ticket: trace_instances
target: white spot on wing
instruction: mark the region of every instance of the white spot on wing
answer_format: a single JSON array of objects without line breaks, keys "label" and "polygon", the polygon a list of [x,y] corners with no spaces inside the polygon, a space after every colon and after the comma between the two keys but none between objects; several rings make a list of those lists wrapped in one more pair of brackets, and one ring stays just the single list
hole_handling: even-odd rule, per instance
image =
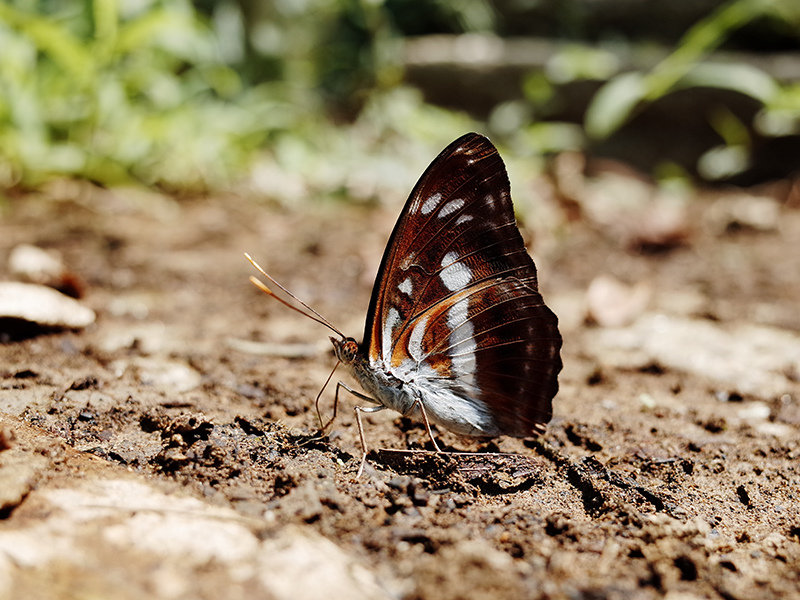
[{"label": "white spot on wing", "polygon": [[431,213],[438,205],[442,198],[441,194],[437,192],[426,199],[421,208],[421,212],[423,215],[427,215]]},{"label": "white spot on wing", "polygon": [[447,320],[448,327],[451,332],[449,338],[451,363],[454,374],[469,383],[474,383],[474,374],[476,370],[476,356],[477,344],[474,338],[474,327],[468,318],[469,299],[463,299],[452,306],[448,311]]},{"label": "white spot on wing", "polygon": [[441,219],[446,217],[452,214],[462,208],[465,204],[465,199],[459,198],[450,201],[446,203],[438,213],[438,217]]},{"label": "white spot on wing", "polygon": [[390,367],[391,359],[392,333],[394,329],[400,322],[400,315],[396,308],[390,308],[383,323],[382,336],[382,357],[388,369],[389,365]]},{"label": "white spot on wing", "polygon": [[447,267],[454,263],[458,260],[458,254],[454,252],[448,252],[443,258],[441,262],[441,267]]},{"label": "white spot on wing", "polygon": [[448,310],[447,321],[448,328],[452,331],[456,330],[461,325],[468,322],[468,297],[457,302]]},{"label": "white spot on wing", "polygon": [[442,282],[447,289],[451,291],[456,291],[465,288],[470,282],[472,278],[472,272],[470,268],[463,263],[457,262],[459,256],[454,252],[449,252],[442,258],[441,266],[444,267],[439,276]]},{"label": "white spot on wing", "polygon": [[428,315],[417,322],[409,337],[408,348],[409,355],[417,362],[421,362],[424,357],[423,355],[422,342],[428,322]]},{"label": "white spot on wing", "polygon": [[413,291],[413,286],[410,276],[404,280],[398,285],[398,289],[406,295],[411,296]]},{"label": "white spot on wing", "polygon": [[485,204],[489,209],[493,209],[495,204],[495,200],[493,196],[489,194],[485,196],[484,200]]},{"label": "white spot on wing", "polygon": [[456,221],[455,225],[458,226],[462,224],[470,221],[473,219],[472,215],[464,214],[462,214]]}]

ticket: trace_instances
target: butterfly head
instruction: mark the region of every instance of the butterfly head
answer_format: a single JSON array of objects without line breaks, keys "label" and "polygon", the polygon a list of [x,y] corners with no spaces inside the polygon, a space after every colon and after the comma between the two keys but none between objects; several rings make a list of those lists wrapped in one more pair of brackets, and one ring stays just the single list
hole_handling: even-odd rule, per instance
[{"label": "butterfly head", "polygon": [[335,354],[338,360],[347,365],[355,362],[359,354],[359,344],[352,338],[344,338],[338,339],[331,336],[330,339],[333,345]]}]

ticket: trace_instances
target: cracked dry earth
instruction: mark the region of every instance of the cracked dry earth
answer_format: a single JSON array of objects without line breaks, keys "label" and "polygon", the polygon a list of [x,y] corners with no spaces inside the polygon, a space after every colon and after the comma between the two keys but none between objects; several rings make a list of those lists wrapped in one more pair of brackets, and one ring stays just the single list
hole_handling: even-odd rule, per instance
[{"label": "cracked dry earth", "polygon": [[[697,198],[691,220],[700,224],[684,244],[652,255],[625,251],[608,235],[579,221],[562,221],[559,234],[540,232],[530,214],[522,228],[538,263],[543,294],[562,321],[564,369],[548,432],[539,440],[465,441],[442,431],[437,433],[448,454],[412,451],[431,448],[423,427],[388,410],[364,419],[371,455],[364,477],[354,482],[360,452],[351,401],[345,400],[329,438],[315,439],[314,399],[334,362],[325,330],[265,297],[246,281],[252,270],[241,254],[247,250],[287,286],[351,335],[360,333],[375,271],[399,206],[364,208],[330,205],[295,211],[231,197],[182,202],[83,190],[11,200],[0,223],[0,261],[21,242],[57,250],[87,290],[82,302],[97,312],[97,322],[83,331],[27,332],[0,345],[0,598],[401,598],[405,599],[540,598],[800,598],[800,211],[785,204],[774,228],[716,230],[701,226],[713,200]],[[586,288],[602,273],[651,287],[648,307],[625,326],[605,328],[585,324]],[[332,387],[321,399],[324,414],[332,409]]]}]

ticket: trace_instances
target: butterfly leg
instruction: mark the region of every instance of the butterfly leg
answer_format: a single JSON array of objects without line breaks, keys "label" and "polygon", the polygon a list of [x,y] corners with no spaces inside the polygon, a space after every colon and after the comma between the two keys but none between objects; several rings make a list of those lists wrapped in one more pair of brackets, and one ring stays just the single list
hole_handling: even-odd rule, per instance
[{"label": "butterfly leg", "polygon": [[366,461],[368,451],[363,430],[361,418],[361,413],[373,413],[381,411],[385,409],[385,406],[380,405],[378,406],[367,407],[357,406],[355,407],[355,411],[360,439],[362,447],[362,456],[359,468],[355,479],[359,479],[363,471]]},{"label": "butterfly leg", "polygon": [[[363,471],[366,461],[368,451],[363,431],[363,427],[361,419],[361,413],[373,413],[385,410],[385,406],[378,404],[376,400],[355,390],[345,383],[340,381],[337,385],[335,397],[334,407],[338,405],[338,394],[341,387],[358,398],[378,405],[369,407],[356,406],[355,411],[358,429],[362,450],[362,456],[359,468],[355,479],[359,479]],[[336,409],[334,408],[334,416]]]},{"label": "butterfly leg", "polygon": [[[330,379],[330,375],[325,385],[316,398],[315,405],[320,426],[318,433],[320,436],[325,435],[328,429],[334,421],[337,415],[338,409],[338,400],[340,387],[342,388],[359,398],[377,404],[377,401],[369,397],[358,392],[343,382],[339,381],[337,383],[333,407],[333,414],[329,420],[325,423],[322,418],[319,406],[319,401],[322,395],[322,392]],[[332,371],[331,376],[334,375]]]},{"label": "butterfly leg", "polygon": [[433,445],[436,452],[441,452],[441,451],[433,435],[429,420],[425,409],[421,399],[417,398],[415,402],[421,413],[426,430],[431,440]]}]

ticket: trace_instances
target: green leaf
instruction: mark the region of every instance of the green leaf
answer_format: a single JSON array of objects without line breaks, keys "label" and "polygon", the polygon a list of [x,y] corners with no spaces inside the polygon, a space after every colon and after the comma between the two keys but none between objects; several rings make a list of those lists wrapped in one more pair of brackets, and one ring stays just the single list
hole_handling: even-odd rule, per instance
[{"label": "green leaf", "polygon": [[652,100],[662,96],[667,93],[684,77],[693,69],[702,58],[715,49],[729,37],[731,33],[762,15],[771,11],[771,0],[737,0],[721,7],[710,15],[693,26],[679,42],[677,49],[652,70],[647,77],[648,98]]},{"label": "green leaf", "polygon": [[734,90],[758,100],[766,104],[779,94],[780,87],[774,79],[763,71],[750,65],[740,64],[705,63],[696,65],[676,86],[680,88],[695,87],[710,87]]},{"label": "green leaf", "polygon": [[0,3],[0,19],[8,24],[12,29],[16,30],[29,37],[43,53],[48,54],[52,61],[79,81],[85,83],[92,80],[95,65],[90,51],[79,40],[62,27],[44,17],[23,12],[5,3]]},{"label": "green leaf", "polygon": [[215,50],[208,30],[203,31],[198,22],[183,12],[167,9],[158,9],[145,13],[140,17],[120,26],[117,41],[117,52],[123,55],[139,52],[144,48],[160,46],[167,48],[170,52],[187,60],[213,60]]},{"label": "green leaf", "polygon": [[645,78],[639,73],[626,73],[613,78],[597,92],[587,110],[585,117],[585,129],[589,137],[598,140],[605,139],[625,123],[636,107],[646,95]]},{"label": "green leaf", "polygon": [[97,59],[103,62],[109,62],[111,58],[116,38],[119,18],[118,0],[92,0],[95,29],[94,33],[95,41],[95,55]]}]

